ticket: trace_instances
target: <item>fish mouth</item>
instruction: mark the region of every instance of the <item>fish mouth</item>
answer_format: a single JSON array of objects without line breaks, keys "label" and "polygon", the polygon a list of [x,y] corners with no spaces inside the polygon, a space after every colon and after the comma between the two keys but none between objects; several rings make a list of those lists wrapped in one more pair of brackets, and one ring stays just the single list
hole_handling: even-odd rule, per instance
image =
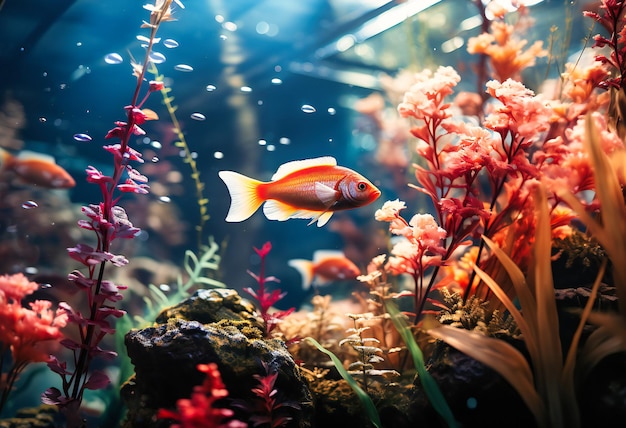
[{"label": "fish mouth", "polygon": [[381,195],[381,191],[378,189],[376,189],[372,194],[372,198],[371,200],[372,202],[378,199]]}]

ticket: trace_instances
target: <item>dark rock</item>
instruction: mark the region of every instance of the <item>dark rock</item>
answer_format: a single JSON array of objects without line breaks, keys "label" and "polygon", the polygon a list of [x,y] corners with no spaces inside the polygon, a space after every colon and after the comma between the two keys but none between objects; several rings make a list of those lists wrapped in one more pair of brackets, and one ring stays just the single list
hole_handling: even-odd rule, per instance
[{"label": "dark rock", "polygon": [[[531,428],[536,426],[535,419],[513,387],[496,372],[485,365],[447,345],[440,343],[441,348],[436,352],[436,358],[432,359],[429,370],[443,394],[456,420],[464,427],[500,427],[504,422],[507,427]],[[446,426],[429,402],[419,379],[416,376],[412,393],[413,402],[409,416],[416,426],[441,427]]]}]

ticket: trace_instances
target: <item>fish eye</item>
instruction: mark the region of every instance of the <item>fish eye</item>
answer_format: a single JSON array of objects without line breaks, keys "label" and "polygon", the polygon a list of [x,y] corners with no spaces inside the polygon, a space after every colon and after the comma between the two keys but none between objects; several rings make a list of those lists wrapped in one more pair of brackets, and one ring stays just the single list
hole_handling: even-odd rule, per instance
[{"label": "fish eye", "polygon": [[357,185],[357,189],[360,191],[365,191],[367,188],[367,184],[364,182],[359,182]]}]

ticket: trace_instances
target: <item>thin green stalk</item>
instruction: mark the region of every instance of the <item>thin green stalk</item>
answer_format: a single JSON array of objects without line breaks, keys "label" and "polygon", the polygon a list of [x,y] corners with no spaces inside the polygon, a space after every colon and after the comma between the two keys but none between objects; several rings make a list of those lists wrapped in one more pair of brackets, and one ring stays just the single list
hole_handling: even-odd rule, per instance
[{"label": "thin green stalk", "polygon": [[313,345],[320,351],[330,357],[339,373],[342,377],[349,385],[353,390],[359,399],[365,409],[369,419],[376,428],[382,428],[382,424],[379,417],[378,412],[370,396],[360,387],[356,381],[348,372],[344,367],[342,363],[335,354],[325,348],[314,339],[312,337],[308,337],[303,340],[307,341]]},{"label": "thin green stalk", "polygon": [[384,304],[387,311],[391,316],[391,319],[404,341],[411,355],[421,383],[433,407],[446,422],[449,428],[460,427],[441,391],[434,379],[426,369],[423,354],[412,333],[405,320],[401,317],[401,313],[395,305],[388,302]]}]

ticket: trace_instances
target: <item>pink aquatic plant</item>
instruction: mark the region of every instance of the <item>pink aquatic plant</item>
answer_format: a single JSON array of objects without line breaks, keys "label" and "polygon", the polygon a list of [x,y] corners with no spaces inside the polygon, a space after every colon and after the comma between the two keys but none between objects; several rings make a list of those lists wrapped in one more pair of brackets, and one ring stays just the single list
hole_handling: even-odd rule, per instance
[{"label": "pink aquatic plant", "polygon": [[[58,405],[66,414],[68,427],[83,426],[79,411],[85,389],[104,389],[110,382],[105,372],[89,370],[95,357],[110,358],[117,356],[115,352],[101,348],[100,344],[104,337],[115,332],[111,317],[120,319],[126,312],[113,306],[124,297],[119,292],[127,287],[105,280],[105,268],[108,262],[114,266],[123,266],[129,262],[123,255],[112,253],[112,244],[117,239],[133,239],[141,230],[133,226],[123,208],[117,205],[123,194],[128,193],[144,194],[148,192],[147,178],[131,166],[131,162],[143,162],[141,154],[128,145],[132,135],[145,135],[140,126],[147,120],[157,118],[151,111],[141,109],[151,93],[163,89],[163,82],[151,81],[143,99],[139,98],[156,33],[161,23],[172,20],[172,0],[156,0],[155,4],[143,6],[150,11],[150,20],[141,26],[151,31],[143,65],[132,63],[137,82],[130,105],[125,106],[127,121],[118,121],[105,137],[120,142],[102,147],[113,156],[113,173],[109,177],[90,165],[87,169],[87,181],[99,186],[102,202],[83,207],[82,211],[88,219],[79,221],[79,227],[93,231],[97,239],[96,247],[80,244],[68,249],[69,256],[84,265],[86,273],[76,270],[67,277],[85,294],[89,312],[85,314],[65,303],[60,305],[67,313],[69,322],[77,329],[76,339],[67,338],[61,342],[73,355],[74,368],[52,356],[48,366],[62,378],[62,391],[54,387],[48,389],[42,396],[43,403]],[[179,1],[175,0],[178,5],[183,7]]]},{"label": "pink aquatic plant", "polygon": [[296,308],[291,308],[284,311],[270,310],[275,303],[285,297],[286,293],[277,288],[269,292],[266,288],[267,282],[280,282],[277,278],[273,276],[265,277],[265,264],[266,258],[272,248],[270,242],[266,242],[261,249],[254,248],[254,250],[260,258],[260,271],[258,275],[248,270],[248,272],[257,282],[258,288],[255,290],[250,287],[245,288],[244,291],[251,295],[258,303],[261,316],[264,322],[265,328],[265,336],[270,337],[277,324],[284,318],[293,312]]},{"label": "pink aquatic plant", "polygon": [[426,271],[433,267],[441,265],[443,256],[447,251],[443,244],[447,234],[446,230],[438,226],[431,214],[416,214],[408,222],[400,215],[400,211],[406,208],[404,201],[395,200],[385,202],[382,208],[376,211],[375,220],[390,222],[389,229],[392,234],[402,236],[406,239],[396,243],[391,250],[391,255],[385,265],[385,270],[394,275],[408,274],[412,276],[415,286],[415,290],[413,294],[416,314],[420,314],[423,309],[428,291],[425,287],[424,280]]},{"label": "pink aquatic plant", "polygon": [[244,428],[248,425],[238,420],[225,421],[233,416],[234,412],[230,409],[217,407],[216,402],[228,396],[228,391],[222,381],[217,364],[213,363],[208,364],[198,364],[197,369],[206,375],[202,384],[195,386],[190,398],[185,398],[177,400],[177,411],[172,411],[165,409],[160,409],[157,415],[158,419],[172,419],[179,422],[170,426],[173,428]]},{"label": "pink aquatic plant", "polygon": [[[60,329],[66,325],[68,317],[63,309],[52,310],[52,302],[45,300],[36,300],[24,306],[23,299],[35,292],[39,288],[39,284],[29,281],[23,274],[0,275],[0,388],[2,392],[0,399],[0,412],[6,402],[20,373],[31,363],[40,362],[48,362],[53,342],[61,340],[64,336]],[[9,365],[10,361],[10,365],[5,372],[5,364]]]}]

